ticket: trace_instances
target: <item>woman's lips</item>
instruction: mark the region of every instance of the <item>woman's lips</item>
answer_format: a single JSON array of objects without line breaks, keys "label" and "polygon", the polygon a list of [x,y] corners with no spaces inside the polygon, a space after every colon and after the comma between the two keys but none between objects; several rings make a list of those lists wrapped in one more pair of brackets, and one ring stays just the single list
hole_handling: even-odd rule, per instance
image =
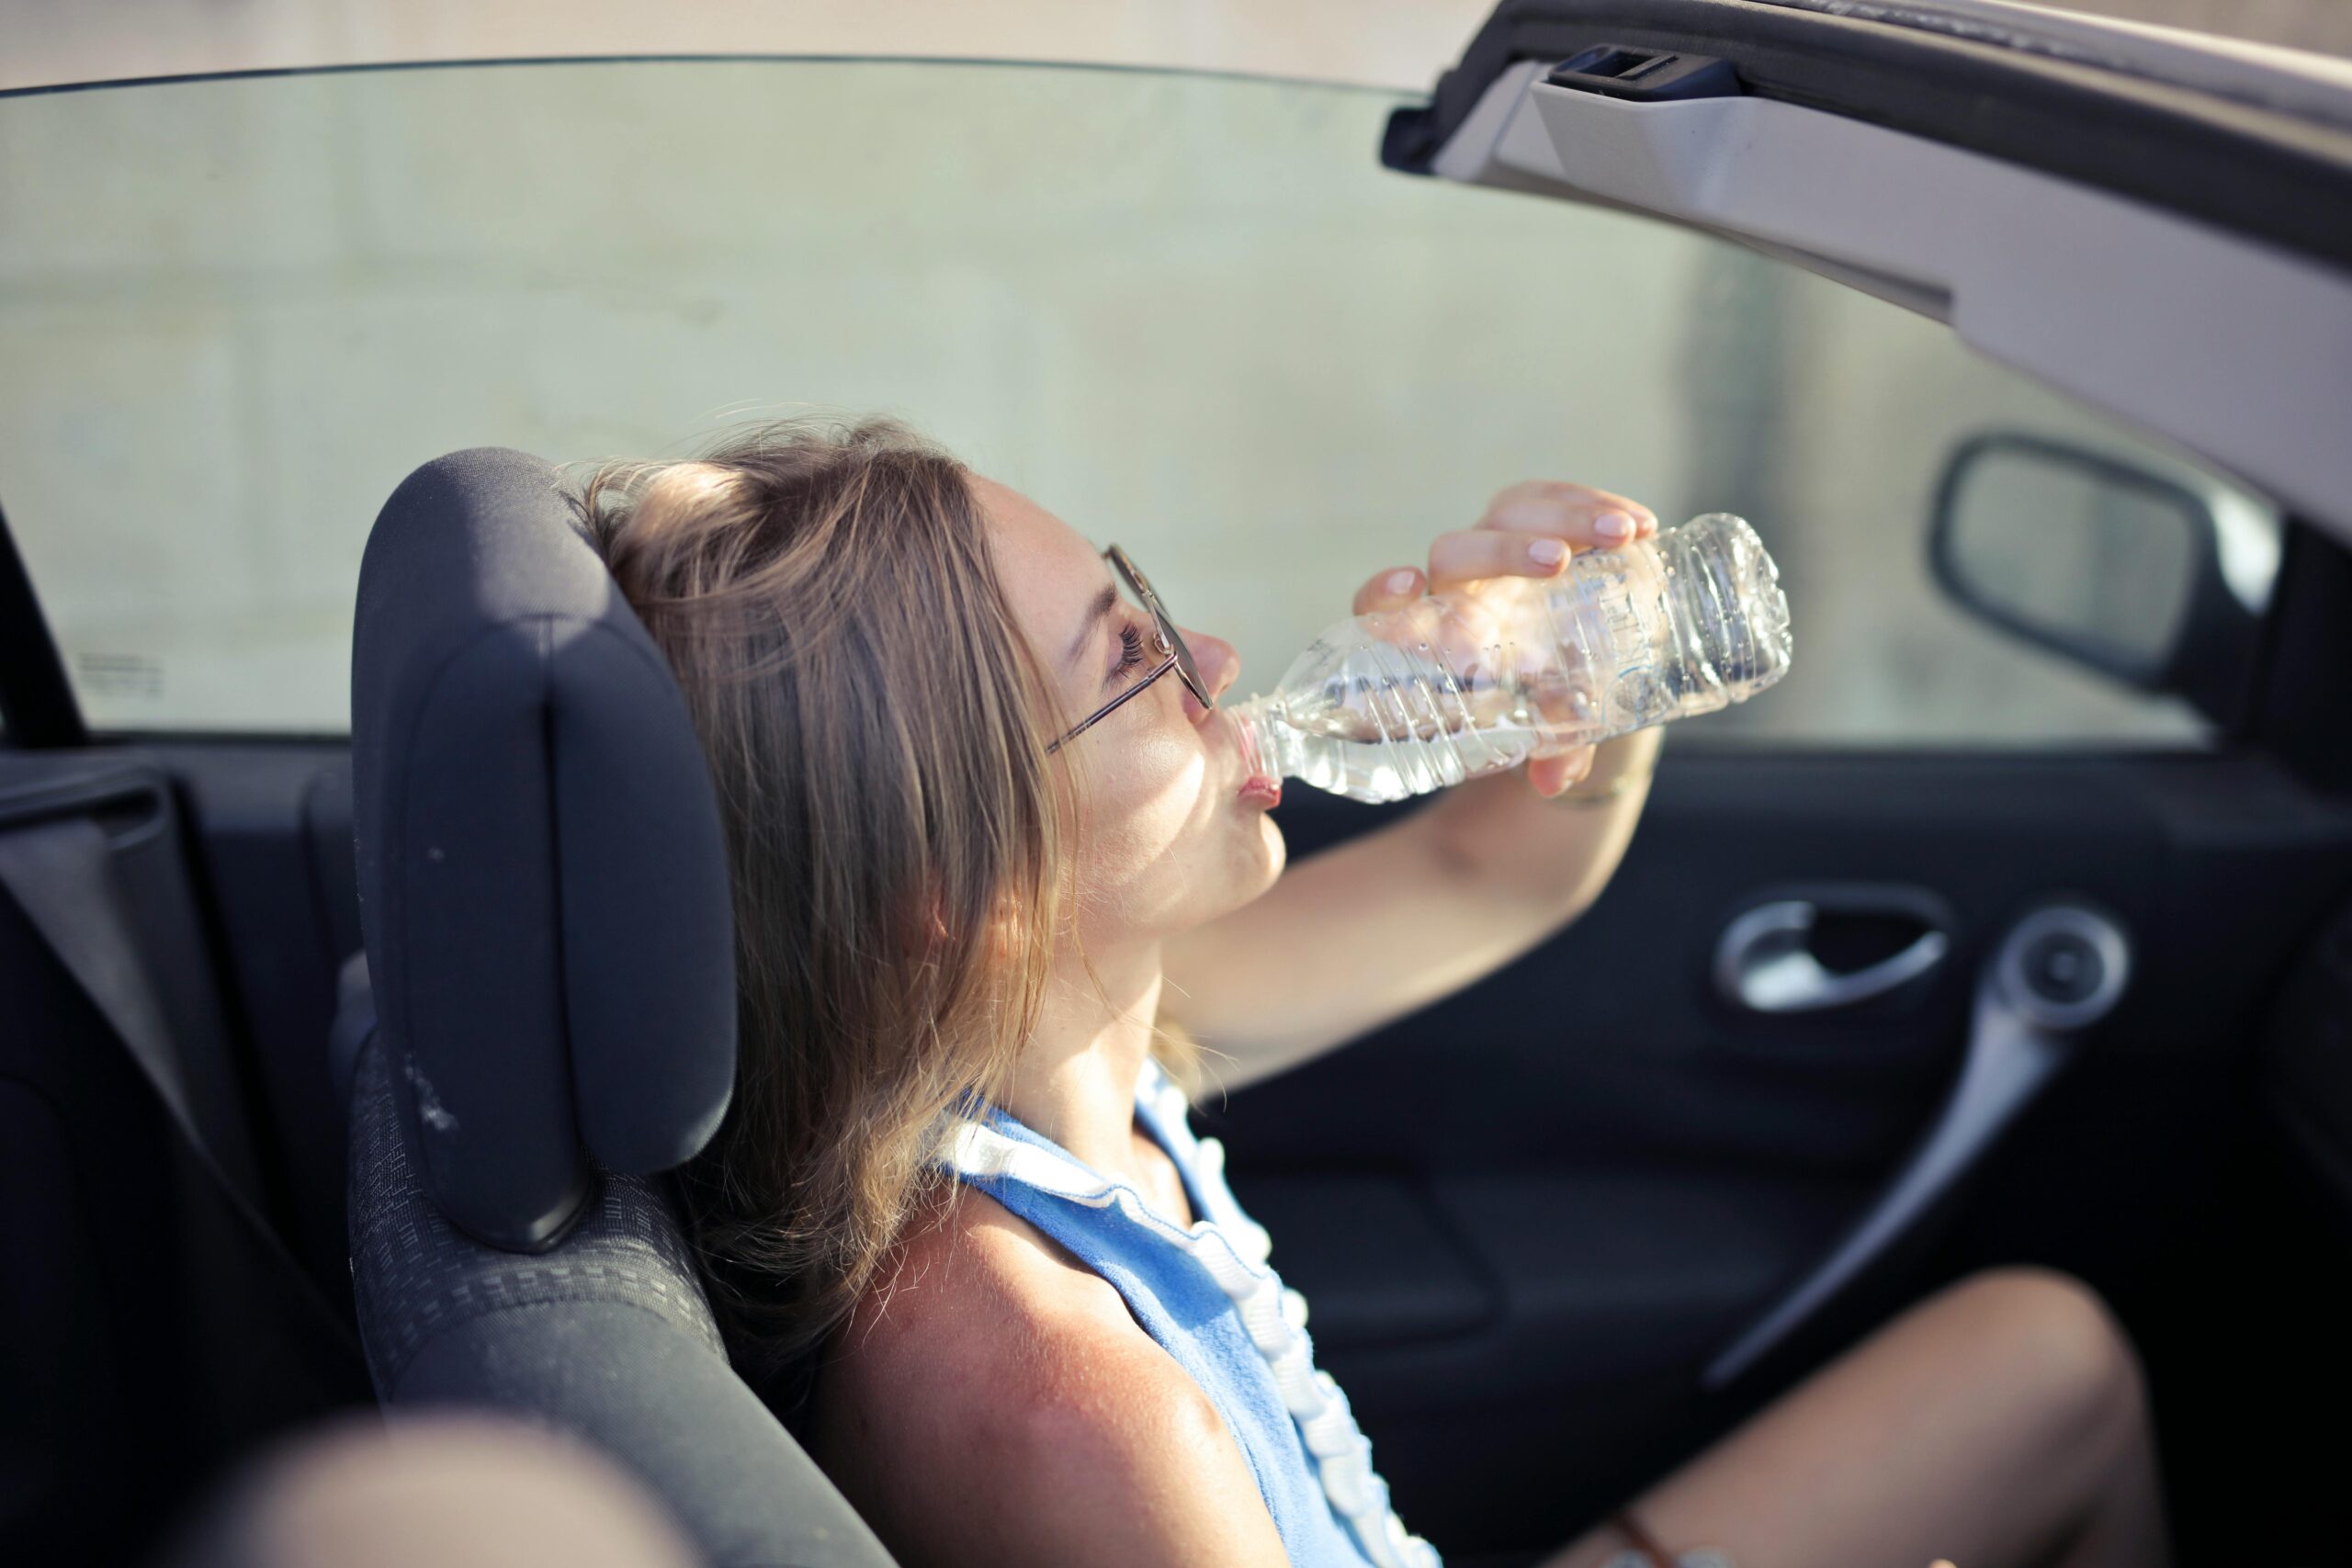
[{"label": "woman's lips", "polygon": [[[1282,780],[1260,773],[1250,772],[1246,773],[1238,792],[1238,800],[1271,807],[1280,804]],[[1259,761],[1242,727],[1226,716],[1222,728],[1245,769],[1254,769]]]}]

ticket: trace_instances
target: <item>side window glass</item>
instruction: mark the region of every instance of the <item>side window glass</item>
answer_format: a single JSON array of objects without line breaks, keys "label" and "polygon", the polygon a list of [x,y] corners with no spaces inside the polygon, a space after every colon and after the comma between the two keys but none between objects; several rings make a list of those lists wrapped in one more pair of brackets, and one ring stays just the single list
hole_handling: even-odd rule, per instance
[{"label": "side window glass", "polygon": [[[391,487],[418,462],[462,446],[509,444],[559,461],[678,452],[731,422],[812,409],[895,412],[1093,536],[1132,546],[1175,604],[1242,650],[1239,693],[1264,688],[1374,570],[1411,560],[1521,478],[1572,478],[1641,497],[1671,520],[1718,508],[1750,517],[1781,560],[1796,621],[1796,669],[1763,698],[1688,727],[1692,740],[1840,745],[2202,743],[2206,730],[2183,705],[2106,682],[1958,609],[1928,573],[1926,532],[1937,471],[1957,443],[1988,427],[2065,437],[2221,491],[2222,481],[1974,355],[1940,324],[1747,250],[1636,217],[1389,174],[1374,155],[1394,92],[1215,75],[918,62],[637,61],[261,76],[0,98],[0,492],[88,718],[96,729],[345,734],[353,595],[365,536]],[[2249,585],[2276,521],[2239,494]]]},{"label": "side window glass", "polygon": [[2222,575],[2250,615],[2267,606],[2283,532],[2278,513],[2249,490],[1968,349],[1949,328],[1876,298],[1758,255],[1713,248],[1684,319],[1695,454],[1690,479],[1731,509],[1750,506],[1782,567],[1798,629],[1798,659],[1788,679],[1765,698],[1722,715],[1712,738],[1847,744],[2201,745],[2212,726],[2183,699],[2136,689],[1973,613],[1936,580],[1928,535],[1948,466],[1994,432],[2067,455],[2074,467],[1976,464],[1960,533],[2002,602],[2041,605],[2051,626],[2086,625],[2152,657],[2167,645],[2192,569],[2180,521],[2136,505],[2125,483],[2184,491],[2217,529]]}]

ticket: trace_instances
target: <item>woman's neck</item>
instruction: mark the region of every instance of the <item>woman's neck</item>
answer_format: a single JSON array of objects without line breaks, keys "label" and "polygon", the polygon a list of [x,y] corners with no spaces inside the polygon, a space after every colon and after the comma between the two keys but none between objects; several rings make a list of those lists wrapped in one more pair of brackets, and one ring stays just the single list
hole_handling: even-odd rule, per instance
[{"label": "woman's neck", "polygon": [[1155,943],[1147,953],[1119,964],[1097,960],[1096,968],[1114,1010],[1110,1015],[1081,968],[1070,976],[1057,970],[1046,994],[1036,1028],[1024,1046],[1004,1104],[1014,1117],[1098,1170],[1117,1174],[1133,1174],[1135,1092],[1148,1053],[1162,981],[1159,947]]}]

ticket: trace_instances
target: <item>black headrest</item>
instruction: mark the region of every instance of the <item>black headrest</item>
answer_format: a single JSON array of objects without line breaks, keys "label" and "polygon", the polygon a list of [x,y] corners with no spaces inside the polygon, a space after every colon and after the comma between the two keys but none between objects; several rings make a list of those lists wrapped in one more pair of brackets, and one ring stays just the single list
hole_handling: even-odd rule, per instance
[{"label": "black headrest", "polygon": [[481,447],[420,467],[396,490],[373,526],[360,568],[352,673],[355,838],[362,929],[384,1047],[403,1085],[434,1199],[452,1220],[481,1240],[510,1249],[538,1249],[560,1235],[592,1189],[588,1157],[623,1174],[650,1175],[690,1159],[714,1134],[731,1092],[736,1022],[731,910],[723,832],[705,757],[672,671],[576,523],[551,465],[517,451]]}]

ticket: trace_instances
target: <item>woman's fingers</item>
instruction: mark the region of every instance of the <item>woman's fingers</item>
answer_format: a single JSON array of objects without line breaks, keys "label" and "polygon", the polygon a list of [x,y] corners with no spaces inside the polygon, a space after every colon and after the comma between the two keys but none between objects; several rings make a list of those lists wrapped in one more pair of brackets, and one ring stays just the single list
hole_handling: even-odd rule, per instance
[{"label": "woman's fingers", "polygon": [[1503,576],[1548,577],[1559,575],[1570,552],[1623,541],[1600,538],[1588,525],[1571,533],[1522,533],[1486,527],[1451,532],[1439,536],[1431,545],[1428,575],[1430,592],[1439,592],[1462,582]]},{"label": "woman's fingers", "polygon": [[1485,529],[1510,529],[1517,534],[1553,534],[1577,541],[1581,550],[1622,545],[1635,538],[1648,538],[1658,530],[1658,514],[1629,496],[1561,479],[1523,479],[1494,496],[1478,525]]},{"label": "woman's fingers", "polygon": [[[1616,547],[1657,534],[1659,524],[1652,510],[1622,495],[1566,481],[1526,480],[1498,492],[1476,527],[1442,534],[1432,542],[1426,575],[1410,568],[1391,568],[1365,581],[1353,597],[1354,615],[1402,609],[1428,593],[1440,593],[1463,583],[1506,576],[1548,578],[1561,574],[1573,552]],[[1535,759],[1526,766],[1530,782],[1541,795],[1553,795],[1589,774],[1595,750],[1589,745],[1555,757]],[[1460,669],[1475,664],[1482,631],[1475,617],[1460,608],[1435,626],[1406,628],[1405,636],[1421,635],[1441,645],[1462,640]],[[1545,717],[1569,722],[1579,715],[1555,713],[1539,700]]]},{"label": "woman's fingers", "polygon": [[1557,755],[1532,759],[1526,765],[1526,773],[1530,783],[1540,795],[1554,796],[1589,775],[1595,759],[1596,746],[1589,744]]},{"label": "woman's fingers", "polygon": [[1441,592],[1460,583],[1500,576],[1548,577],[1559,574],[1571,552],[1611,548],[1656,535],[1659,526],[1655,512],[1625,496],[1567,481],[1525,480],[1497,492],[1476,527],[1442,534],[1431,545],[1426,577],[1408,568],[1390,569],[1369,580],[1355,594],[1354,614],[1397,607],[1428,592]]},{"label": "woman's fingers", "polygon": [[1659,523],[1650,508],[1613,493],[1567,482],[1530,480],[1498,492],[1476,527],[1442,535],[1432,546],[1429,575],[1431,592],[1442,592],[1457,582],[1504,575],[1544,577],[1557,574],[1569,552],[1617,547],[1657,534]]},{"label": "woman's fingers", "polygon": [[1352,613],[1358,615],[1397,607],[1420,596],[1424,580],[1419,570],[1408,567],[1388,570],[1377,574],[1360,588],[1354,597]]}]

